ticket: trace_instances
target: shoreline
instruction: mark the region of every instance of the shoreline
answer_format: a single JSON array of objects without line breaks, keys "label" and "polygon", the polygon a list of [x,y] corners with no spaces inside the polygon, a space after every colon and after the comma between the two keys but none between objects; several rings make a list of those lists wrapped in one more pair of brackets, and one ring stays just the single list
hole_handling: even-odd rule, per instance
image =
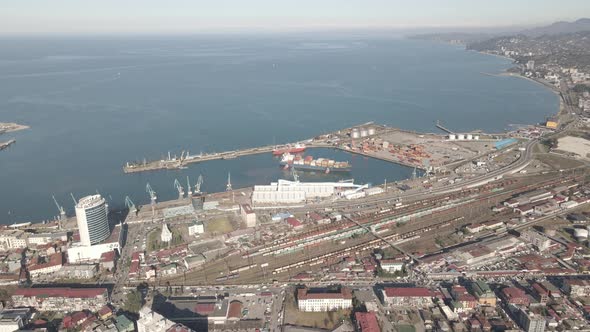
[{"label": "shoreline", "polygon": [[30,129],[30,126],[18,124],[19,123],[6,123],[0,122],[0,134],[11,133],[28,129]]},{"label": "shoreline", "polygon": [[[510,77],[522,79],[532,82],[545,88],[553,93],[558,96],[559,102],[558,108],[556,112],[552,113],[555,117],[559,117],[565,107],[565,102],[561,93],[556,87],[538,79],[534,78],[527,77],[519,73],[515,73],[507,71],[511,68],[507,68],[502,72],[497,74],[489,73],[482,72],[481,74],[489,76],[498,77]],[[465,49],[465,51],[478,53],[479,54],[496,57],[504,59],[509,60],[514,64],[516,64],[515,60],[507,56],[498,54],[494,54],[486,52]]]}]

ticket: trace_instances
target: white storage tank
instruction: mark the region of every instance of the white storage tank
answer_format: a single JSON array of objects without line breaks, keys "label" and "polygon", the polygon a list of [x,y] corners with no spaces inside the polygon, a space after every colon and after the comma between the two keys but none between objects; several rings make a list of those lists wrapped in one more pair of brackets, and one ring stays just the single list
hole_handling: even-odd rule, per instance
[{"label": "white storage tank", "polygon": [[464,140],[465,139],[465,135],[463,134],[458,134],[457,139],[460,140]]},{"label": "white storage tank", "polygon": [[368,134],[372,136],[373,135],[375,135],[375,128],[372,128],[372,127],[368,129]]},{"label": "white storage tank", "polygon": [[477,140],[481,139],[480,138],[480,136],[478,135],[474,135],[474,139]]},{"label": "white storage tank", "polygon": [[358,130],[358,128],[357,130],[356,128],[352,130],[351,134],[351,138],[360,138],[360,134]]},{"label": "white storage tank", "polygon": [[456,139],[456,135],[454,134],[449,134],[448,137],[449,140],[454,140]]},{"label": "white storage tank", "polygon": [[574,230],[574,237],[579,241],[584,241],[588,239],[589,231],[586,229],[581,228],[577,228],[575,229]]},{"label": "white storage tank", "polygon": [[472,140],[473,139],[473,135],[471,134],[467,134],[466,137],[467,140]]},{"label": "white storage tank", "polygon": [[363,129],[360,130],[360,136],[362,137],[366,137],[368,136],[368,132],[367,130],[363,128]]}]

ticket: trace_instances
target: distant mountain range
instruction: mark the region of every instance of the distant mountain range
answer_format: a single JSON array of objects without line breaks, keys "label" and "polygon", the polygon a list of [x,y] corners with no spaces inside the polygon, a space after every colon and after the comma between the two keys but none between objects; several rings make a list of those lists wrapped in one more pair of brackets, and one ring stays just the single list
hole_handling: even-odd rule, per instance
[{"label": "distant mountain range", "polygon": [[557,22],[547,26],[529,29],[525,30],[519,33],[529,36],[533,36],[533,37],[545,35],[552,35],[572,33],[584,31],[590,31],[590,18],[582,18],[573,22]]},{"label": "distant mountain range", "polygon": [[478,42],[498,37],[522,35],[529,37],[552,36],[586,31],[590,31],[590,18],[582,18],[572,22],[557,22],[547,26],[525,29],[507,29],[499,30],[489,29],[486,31],[461,29],[461,31],[452,32],[447,31],[436,33],[416,33],[407,37],[417,39],[460,42],[467,44]]}]

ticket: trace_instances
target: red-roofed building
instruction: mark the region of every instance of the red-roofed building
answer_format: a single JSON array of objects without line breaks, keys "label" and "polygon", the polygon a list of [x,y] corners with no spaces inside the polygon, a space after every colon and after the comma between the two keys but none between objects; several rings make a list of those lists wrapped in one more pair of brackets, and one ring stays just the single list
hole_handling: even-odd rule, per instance
[{"label": "red-roofed building", "polygon": [[29,274],[33,278],[43,274],[49,274],[54,273],[58,271],[62,268],[63,262],[63,253],[56,253],[47,257],[44,263],[33,264],[28,267]]},{"label": "red-roofed building", "polygon": [[104,305],[98,312],[98,316],[99,316],[101,320],[105,320],[111,317],[112,317],[113,313],[112,309],[107,305]]},{"label": "red-roofed building", "polygon": [[514,287],[507,287],[502,290],[501,295],[502,299],[505,301],[510,304],[519,305],[524,305],[528,306],[530,301],[524,290]]},{"label": "red-roofed building", "polygon": [[228,311],[227,316],[228,320],[240,320],[242,317],[243,303],[237,300],[234,300],[230,302]]},{"label": "red-roofed building", "polygon": [[100,265],[101,269],[108,270],[112,271],[115,267],[116,256],[116,252],[113,250],[114,251],[109,251],[102,254],[100,260]]},{"label": "red-roofed building", "polygon": [[132,261],[129,269],[129,273],[128,274],[129,278],[135,278],[139,277],[140,269],[140,265],[139,261]]},{"label": "red-roofed building", "polygon": [[429,306],[432,302],[433,292],[426,288],[419,288],[413,287],[409,288],[391,287],[387,287],[382,291],[385,304],[393,306],[402,306],[406,305],[420,307]]},{"label": "red-roofed building", "polygon": [[352,306],[352,294],[351,290],[345,287],[340,287],[337,291],[325,289],[317,289],[299,288],[297,294],[297,299],[299,310],[312,312],[329,311],[351,308]]},{"label": "red-roofed building", "polygon": [[371,312],[363,313],[365,312],[355,312],[355,318],[358,332],[381,332],[375,313]]},{"label": "red-roofed building", "polygon": [[532,292],[537,301],[542,304],[546,304],[548,301],[550,294],[550,293],[544,286],[539,283],[534,283],[532,286]]},{"label": "red-roofed building", "polygon": [[32,307],[42,311],[55,311],[57,307],[62,311],[79,311],[84,310],[97,311],[108,303],[108,292],[106,288],[18,288],[11,297],[15,307]]},{"label": "red-roofed building", "polygon": [[291,227],[296,230],[303,228],[304,226],[299,220],[293,217],[289,217],[285,219],[286,223]]}]

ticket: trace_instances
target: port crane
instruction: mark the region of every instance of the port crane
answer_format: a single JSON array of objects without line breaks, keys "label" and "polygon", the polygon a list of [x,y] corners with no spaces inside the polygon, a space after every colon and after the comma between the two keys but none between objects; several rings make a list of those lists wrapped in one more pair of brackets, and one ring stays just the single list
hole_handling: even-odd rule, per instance
[{"label": "port crane", "polygon": [[150,196],[152,212],[152,216],[156,215],[155,214],[155,207],[157,196],[156,197],[156,192],[154,191],[149,183],[147,183],[146,186],[146,192],[148,192]]},{"label": "port crane", "polygon": [[74,205],[77,205],[77,201],[74,196],[73,193],[70,193],[70,195],[74,203]]},{"label": "port crane", "polygon": [[193,194],[192,193],[189,177],[188,176],[186,177],[187,183],[187,197],[189,197]]},{"label": "port crane", "polygon": [[60,213],[58,221],[59,221],[58,225],[61,230],[61,222],[66,220],[66,213],[63,207],[64,206],[59,205],[54,195],[52,195],[53,200]]},{"label": "port crane", "polygon": [[195,186],[195,194],[200,194],[201,192],[201,187],[203,183],[203,176],[201,175],[199,175],[197,182]]},{"label": "port crane", "polygon": [[125,205],[131,213],[131,211],[133,211],[137,214],[139,210],[140,209],[137,209],[135,205],[132,200],[131,200],[129,196],[126,196],[125,199]]},{"label": "port crane", "polygon": [[177,190],[179,194],[179,199],[183,198],[184,194],[184,190],[179,181],[177,180],[179,179],[175,179],[174,184],[174,186]]},{"label": "port crane", "polygon": [[149,193],[151,201],[151,203],[153,206],[156,202],[157,196],[156,197],[156,192],[154,191],[149,183],[147,183],[146,188],[146,192]]},{"label": "port crane", "polygon": [[231,174],[232,173],[228,172],[228,176],[227,180],[226,191],[232,191],[231,178]]}]

